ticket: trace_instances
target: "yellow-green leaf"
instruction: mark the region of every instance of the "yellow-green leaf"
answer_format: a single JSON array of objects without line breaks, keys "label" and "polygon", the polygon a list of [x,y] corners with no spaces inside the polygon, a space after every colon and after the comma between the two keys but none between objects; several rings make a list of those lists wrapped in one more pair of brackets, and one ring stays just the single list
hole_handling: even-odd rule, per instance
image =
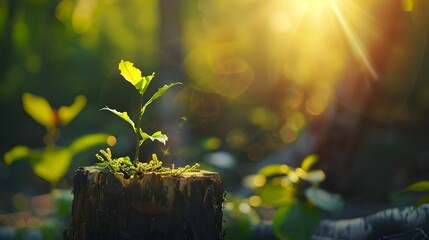
[{"label": "yellow-green leaf", "polygon": [[43,150],[41,157],[38,159],[32,159],[32,163],[34,171],[37,175],[50,182],[53,184],[57,183],[67,172],[71,162],[72,158],[72,152],[67,148],[60,148],[48,147]]},{"label": "yellow-green leaf", "polygon": [[292,171],[289,166],[288,166],[284,164],[272,164],[264,167],[258,171],[258,174],[260,174],[267,177],[267,176],[278,175],[286,175],[290,172]]},{"label": "yellow-green leaf", "polygon": [[67,125],[71,120],[75,118],[77,114],[81,111],[86,104],[86,97],[81,95],[80,95],[76,97],[74,103],[70,106],[64,106],[60,107],[59,111],[59,118],[63,126]]},{"label": "yellow-green leaf", "polygon": [[304,171],[308,171],[314,164],[315,163],[316,163],[318,159],[318,155],[314,154],[311,154],[307,156],[303,161],[301,165],[301,167]]},{"label": "yellow-green leaf", "polygon": [[6,152],[4,156],[4,160],[6,164],[10,164],[15,161],[18,160],[30,157],[31,153],[31,149],[25,146],[17,146]]},{"label": "yellow-green leaf", "polygon": [[409,186],[405,189],[403,190],[406,191],[415,191],[413,192],[425,191],[429,190],[429,181],[421,181],[416,183],[415,183]]},{"label": "yellow-green leaf", "polygon": [[101,144],[106,144],[107,142],[107,138],[111,135],[107,134],[101,133],[96,133],[94,134],[89,134],[82,136],[75,140],[73,142],[69,147],[73,154],[74,154],[78,153],[87,149]]},{"label": "yellow-green leaf", "polygon": [[55,127],[54,116],[54,111],[49,103],[45,98],[30,94],[31,93],[24,93],[22,98],[23,100],[23,105],[25,112],[27,112],[34,120],[47,128],[51,128]]},{"label": "yellow-green leaf", "polygon": [[415,209],[421,206],[421,205],[429,203],[429,196],[427,195],[424,196],[418,199],[418,201],[413,205],[413,209]]},{"label": "yellow-green leaf", "polygon": [[[135,86],[143,79],[142,76],[141,72],[138,68],[134,67],[134,63],[127,61],[121,60],[118,68],[120,71],[120,73],[125,79],[126,80]],[[143,83],[142,85],[142,89],[144,87],[145,83]]]}]

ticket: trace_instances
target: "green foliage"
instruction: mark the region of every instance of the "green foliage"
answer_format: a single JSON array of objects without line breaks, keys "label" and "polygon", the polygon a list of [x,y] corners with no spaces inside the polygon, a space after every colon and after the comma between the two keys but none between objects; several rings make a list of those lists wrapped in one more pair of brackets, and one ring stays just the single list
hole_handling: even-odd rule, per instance
[{"label": "green foliage", "polygon": [[295,202],[295,203],[281,207],[276,211],[273,220],[273,225],[274,231],[276,235],[279,239],[285,240],[306,239],[311,239],[311,235],[317,227],[320,220],[320,211],[307,203],[301,202]]},{"label": "green foliage", "polygon": [[19,145],[6,152],[4,156],[5,163],[10,164],[18,160],[28,159],[35,173],[52,184],[56,184],[67,172],[74,155],[93,147],[101,144],[105,144],[109,135],[102,133],[87,134],[76,139],[68,146],[57,146],[56,143],[60,135],[60,128],[65,126],[76,117],[86,104],[86,98],[79,95],[71,106],[61,106],[58,111],[54,110],[45,98],[33,95],[29,93],[23,93],[23,102],[24,110],[37,122],[46,127],[47,131],[45,138],[46,147],[42,149],[33,149],[26,146]]},{"label": "green foliage", "polygon": [[269,165],[261,169],[254,175],[247,177],[244,182],[248,187],[252,188],[256,195],[251,197],[259,201],[252,201],[249,197],[249,203],[255,207],[273,208],[275,212],[273,220],[273,224],[276,236],[280,239],[309,239],[316,228],[320,219],[320,215],[321,211],[326,211],[334,213],[340,213],[344,203],[340,195],[330,193],[320,188],[319,185],[325,178],[324,172],[320,170],[312,170],[311,168],[317,161],[317,155],[309,155],[303,161],[300,167],[295,168],[282,164],[277,164]]},{"label": "green foliage", "polygon": [[127,112],[120,112],[114,109],[111,109],[107,107],[100,109],[109,111],[129,123],[133,129],[135,133],[136,139],[136,146],[134,162],[137,163],[139,159],[139,150],[144,141],[148,139],[154,141],[156,140],[164,144],[165,144],[168,139],[167,135],[160,132],[162,131],[157,131],[151,135],[143,131],[140,126],[142,119],[142,117],[145,112],[147,107],[155,100],[160,97],[168,90],[172,87],[176,85],[181,84],[180,82],[173,83],[169,85],[165,85],[157,90],[144,104],[143,98],[146,91],[151,82],[154,77],[154,73],[151,75],[142,77],[142,73],[138,68],[134,67],[134,63],[127,61],[121,60],[118,66],[120,73],[126,81],[130,82],[136,89],[139,93],[141,98],[137,123],[135,123],[129,116]]},{"label": "green foliage", "polygon": [[184,167],[174,168],[174,164],[171,168],[166,168],[162,166],[163,164],[158,158],[156,154],[152,154],[152,158],[148,163],[136,162],[132,162],[128,156],[116,158],[112,158],[111,150],[108,148],[105,150],[100,150],[100,154],[96,154],[96,157],[102,162],[96,165],[100,167],[108,169],[113,172],[117,173],[118,172],[123,173],[127,177],[133,177],[137,175],[141,175],[147,172],[153,172],[163,174],[180,175],[184,173],[195,172],[199,171],[199,164],[197,163],[192,166],[188,165]]},{"label": "green foliage", "polygon": [[[425,191],[429,191],[429,181],[422,181],[412,184],[403,190],[404,191],[420,192]],[[429,203],[429,195],[425,195],[418,199],[414,205],[413,204],[414,209],[417,208],[422,205],[425,204]]]}]

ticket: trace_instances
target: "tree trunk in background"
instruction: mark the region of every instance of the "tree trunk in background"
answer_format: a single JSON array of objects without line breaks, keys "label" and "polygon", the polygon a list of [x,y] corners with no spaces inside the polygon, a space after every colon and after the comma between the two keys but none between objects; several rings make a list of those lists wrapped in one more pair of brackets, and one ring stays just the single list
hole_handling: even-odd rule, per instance
[{"label": "tree trunk in background", "polygon": [[65,239],[165,239],[223,239],[224,235],[222,227],[222,206],[224,194],[223,186],[220,177],[217,173],[193,173],[176,176],[148,173],[141,177],[126,179],[123,174],[115,174],[92,167],[79,168],[75,175],[73,188],[74,196],[72,208],[72,219],[71,224],[64,233]]},{"label": "tree trunk in background", "polygon": [[[345,194],[355,190],[354,187],[363,185],[360,183],[350,183],[357,180],[351,178],[357,153],[370,137],[374,130],[385,131],[390,123],[386,121],[380,121],[374,117],[376,110],[391,111],[382,105],[383,95],[388,90],[392,75],[399,74],[401,70],[392,69],[392,55],[397,50],[395,45],[399,41],[406,41],[402,35],[411,33],[404,30],[404,20],[410,17],[401,9],[401,1],[383,1],[374,12],[373,16],[378,24],[379,37],[367,44],[366,49],[368,53],[368,57],[377,75],[372,74],[359,63],[358,57],[351,59],[348,67],[340,80],[333,100],[324,114],[311,124],[301,140],[306,143],[306,154],[317,153],[320,157],[321,168],[326,172],[327,178],[324,183],[329,190]],[[399,80],[409,88],[412,87],[413,75]],[[408,45],[402,46],[415,52],[419,51],[412,41],[408,40]],[[390,160],[385,158],[376,159],[377,163]],[[383,170],[379,169],[378,176],[382,179]],[[369,163],[367,171],[374,171]],[[409,59],[414,62],[413,68],[419,60]],[[411,66],[404,70],[410,72]],[[413,29],[414,33],[422,29]],[[358,177],[364,179],[369,175]],[[415,43],[420,40],[414,39]],[[377,166],[375,161],[373,166]]]}]

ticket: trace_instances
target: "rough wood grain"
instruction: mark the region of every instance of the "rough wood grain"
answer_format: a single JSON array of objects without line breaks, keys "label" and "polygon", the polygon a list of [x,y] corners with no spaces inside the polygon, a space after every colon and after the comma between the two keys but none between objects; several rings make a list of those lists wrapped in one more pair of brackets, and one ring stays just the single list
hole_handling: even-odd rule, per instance
[{"label": "rough wood grain", "polygon": [[64,233],[64,238],[77,240],[84,239],[202,239],[223,239],[224,235],[222,227],[222,207],[224,192],[220,176],[216,173],[202,173],[184,174],[180,176],[176,176],[148,173],[140,177],[126,179],[122,174],[114,174],[91,167],[77,169],[75,176],[73,189],[74,197],[72,208],[72,220],[70,225]]}]

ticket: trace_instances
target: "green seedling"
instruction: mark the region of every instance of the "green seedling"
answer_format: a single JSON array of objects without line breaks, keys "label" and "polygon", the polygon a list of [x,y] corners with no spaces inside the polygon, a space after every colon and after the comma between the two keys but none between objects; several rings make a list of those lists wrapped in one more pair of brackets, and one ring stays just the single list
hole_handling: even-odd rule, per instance
[{"label": "green seedling", "polygon": [[143,163],[139,161],[139,156],[140,148],[146,140],[159,141],[165,145],[168,140],[167,135],[159,131],[149,134],[142,130],[141,126],[143,115],[150,104],[161,96],[172,87],[181,84],[181,82],[176,82],[159,88],[146,102],[144,97],[147,89],[155,76],[155,72],[147,76],[142,76],[141,72],[138,68],[134,67],[134,63],[127,61],[121,60],[118,67],[119,70],[124,79],[133,85],[140,95],[139,109],[136,123],[130,118],[128,112],[120,112],[107,106],[101,109],[102,110],[109,111],[127,122],[133,129],[135,136],[135,154],[133,162],[128,156],[114,159],[112,156],[110,149],[102,150],[96,156],[102,163],[97,165],[108,169],[113,172],[121,172],[128,176],[132,177],[136,174],[147,172],[167,173],[178,174],[195,171],[199,167],[198,163],[191,167],[190,166],[174,169],[174,165],[170,168],[163,168],[162,163],[155,154],[152,155],[152,159],[147,163]]}]

